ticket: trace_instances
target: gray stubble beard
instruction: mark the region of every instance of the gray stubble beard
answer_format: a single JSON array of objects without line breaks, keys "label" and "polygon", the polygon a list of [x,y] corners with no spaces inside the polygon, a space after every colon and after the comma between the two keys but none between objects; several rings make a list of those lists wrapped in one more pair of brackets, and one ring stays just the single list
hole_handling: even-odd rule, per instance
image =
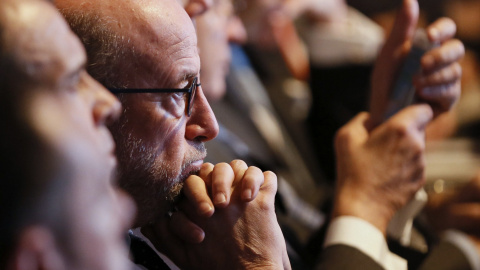
[{"label": "gray stubble beard", "polygon": [[[128,134],[127,138],[122,142],[117,142],[117,151],[120,150],[118,154],[119,164],[119,183],[120,187],[126,190],[134,199],[137,204],[138,210],[138,215],[135,224],[139,226],[150,224],[163,217],[174,207],[174,204],[179,197],[184,186],[184,182],[188,176],[184,176],[182,172],[193,162],[206,155],[206,150],[203,142],[199,142],[195,145],[196,151],[189,156],[192,158],[182,165],[180,173],[176,176],[169,175],[168,171],[175,171],[170,165],[157,160],[158,153],[156,153],[156,149],[144,146],[141,139],[135,138],[132,134]],[[189,175],[198,173],[198,171],[193,171]]]}]

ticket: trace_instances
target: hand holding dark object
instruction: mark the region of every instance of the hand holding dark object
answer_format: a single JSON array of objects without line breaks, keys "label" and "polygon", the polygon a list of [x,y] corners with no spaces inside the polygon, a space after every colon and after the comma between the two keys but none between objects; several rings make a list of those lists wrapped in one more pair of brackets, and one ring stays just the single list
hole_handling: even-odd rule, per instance
[{"label": "hand holding dark object", "polygon": [[388,223],[395,213],[407,203],[424,184],[424,150],[425,146],[424,137],[424,131],[433,114],[431,108],[427,105],[414,105],[402,110],[384,123],[373,128],[368,113],[361,113],[340,129],[337,134],[335,144],[337,159],[337,183],[333,217],[346,215],[355,216],[363,219],[375,226],[385,234]]},{"label": "hand holding dark object", "polygon": [[[439,46],[428,51],[421,57],[421,73],[412,80],[416,90],[416,100],[427,103],[431,106],[436,116],[451,109],[460,96],[460,80],[462,71],[458,61],[464,56],[464,46],[459,40],[453,39],[456,32],[456,25],[450,18],[440,18],[425,29],[431,43],[439,44]],[[392,88],[407,55],[409,53],[419,14],[418,4],[416,0],[405,0],[402,7],[398,13],[393,29],[378,57],[372,76],[372,89],[370,103],[370,112],[372,116],[372,124],[377,125],[383,121],[383,117],[386,111]]]}]

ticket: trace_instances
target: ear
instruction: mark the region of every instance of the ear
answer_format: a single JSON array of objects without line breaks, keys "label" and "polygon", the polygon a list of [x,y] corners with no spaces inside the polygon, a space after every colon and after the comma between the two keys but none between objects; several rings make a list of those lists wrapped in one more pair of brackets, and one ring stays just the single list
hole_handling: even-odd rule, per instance
[{"label": "ear", "polygon": [[12,256],[9,269],[18,270],[58,270],[65,269],[65,261],[55,241],[55,239],[51,231],[44,227],[40,226],[31,226],[23,230],[21,234],[13,256]]}]

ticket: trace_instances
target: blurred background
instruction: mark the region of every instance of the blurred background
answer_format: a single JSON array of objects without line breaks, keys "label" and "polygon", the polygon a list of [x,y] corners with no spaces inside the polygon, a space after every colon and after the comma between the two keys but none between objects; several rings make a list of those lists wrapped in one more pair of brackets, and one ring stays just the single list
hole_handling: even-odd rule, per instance
[{"label": "blurred background", "polygon": [[[333,145],[334,133],[360,111],[368,111],[371,71],[378,52],[392,27],[396,13],[402,2],[398,0],[373,1],[369,0],[233,0],[235,13],[229,21],[239,18],[247,31],[230,40],[231,62],[226,82],[226,92],[209,94],[206,81],[201,82],[221,127],[218,138],[208,143],[209,161],[216,162],[240,158],[265,170],[273,170],[279,175],[279,217],[288,241],[299,250],[312,242],[310,254],[317,254],[321,244],[322,226],[327,222],[335,176],[335,160]],[[461,99],[452,111],[436,119],[427,129],[427,184],[425,188],[432,198],[454,191],[475,177],[480,163],[480,92],[479,75],[480,33],[480,0],[418,0],[421,10],[418,27],[423,28],[444,15],[457,23],[457,36],[466,46],[466,55],[461,62],[463,71]],[[416,244],[416,249],[424,252],[428,247],[428,240]],[[288,238],[289,229],[295,237]]]}]

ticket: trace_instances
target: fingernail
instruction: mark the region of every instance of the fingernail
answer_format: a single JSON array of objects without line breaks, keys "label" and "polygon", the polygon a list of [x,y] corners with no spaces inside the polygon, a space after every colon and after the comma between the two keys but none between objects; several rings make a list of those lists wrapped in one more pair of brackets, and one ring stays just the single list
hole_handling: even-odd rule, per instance
[{"label": "fingernail", "polygon": [[435,61],[434,57],[430,55],[425,55],[427,56],[423,57],[423,64],[424,68],[428,69],[432,67],[434,65]]},{"label": "fingernail", "polygon": [[192,230],[191,240],[192,238],[194,244],[195,243],[200,243],[204,240],[205,236],[205,232],[197,228],[196,228]]},{"label": "fingernail", "polygon": [[431,38],[431,40],[433,40],[434,41],[438,39],[439,32],[436,28],[432,28],[429,30],[429,34]]},{"label": "fingernail", "polygon": [[245,190],[244,192],[243,190],[242,198],[245,200],[251,200],[252,198],[252,191],[250,190]]},{"label": "fingernail", "polygon": [[210,212],[214,208],[208,203],[204,202],[200,204],[199,209],[199,213],[202,214],[206,214]]},{"label": "fingernail", "polygon": [[226,196],[222,193],[220,193],[216,195],[214,200],[215,204],[221,204],[225,202],[226,202]]}]

